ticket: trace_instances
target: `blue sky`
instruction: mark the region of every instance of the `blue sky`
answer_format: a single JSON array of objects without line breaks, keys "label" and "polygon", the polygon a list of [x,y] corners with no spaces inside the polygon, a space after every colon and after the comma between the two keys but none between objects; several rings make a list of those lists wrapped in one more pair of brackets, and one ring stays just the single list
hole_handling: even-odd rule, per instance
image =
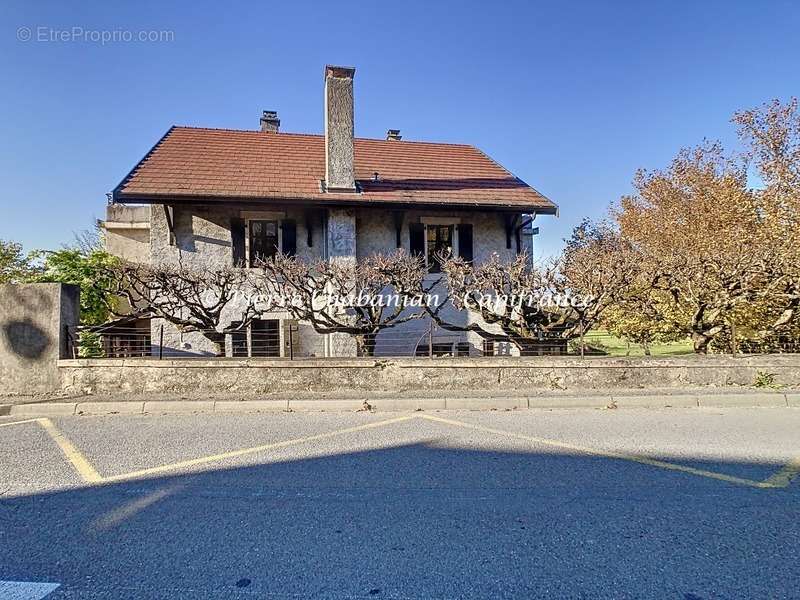
[{"label": "blue sky", "polygon": [[[680,147],[700,143],[704,137],[736,143],[730,117],[735,110],[800,93],[800,2],[463,2],[240,2],[59,2],[6,0],[0,8],[0,202],[0,238],[21,241],[26,249],[59,247],[104,214],[105,196],[172,124],[256,129],[261,109],[279,110],[283,131],[322,132],[322,70],[325,63],[356,66],[356,135],[380,138],[388,128],[400,128],[406,139],[473,143],[560,205],[561,218],[540,217],[539,251],[551,254],[581,218],[602,216],[609,204],[628,192],[635,169],[664,167]],[[171,31],[172,42],[55,41],[50,38],[76,27],[88,31]],[[23,27],[29,27],[33,40],[19,41]]]}]

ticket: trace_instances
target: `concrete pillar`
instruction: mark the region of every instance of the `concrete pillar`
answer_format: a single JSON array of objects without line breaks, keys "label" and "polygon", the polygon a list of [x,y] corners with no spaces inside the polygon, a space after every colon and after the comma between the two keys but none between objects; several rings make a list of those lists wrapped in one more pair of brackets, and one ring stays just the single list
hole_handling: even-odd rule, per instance
[{"label": "concrete pillar", "polygon": [[[328,260],[337,262],[346,261],[356,263],[356,218],[354,209],[332,208],[328,210],[326,221],[326,252]],[[325,336],[324,349],[325,356],[355,356],[356,352],[355,340],[349,334],[335,333]]]},{"label": "concrete pillar", "polygon": [[326,238],[327,258],[331,260],[356,260],[356,218],[354,209],[342,208],[329,208],[327,215]]},{"label": "concrete pillar", "polygon": [[19,395],[58,391],[61,386],[56,362],[60,358],[72,358],[67,329],[73,330],[79,324],[79,286],[56,283],[0,285],[0,394]]}]

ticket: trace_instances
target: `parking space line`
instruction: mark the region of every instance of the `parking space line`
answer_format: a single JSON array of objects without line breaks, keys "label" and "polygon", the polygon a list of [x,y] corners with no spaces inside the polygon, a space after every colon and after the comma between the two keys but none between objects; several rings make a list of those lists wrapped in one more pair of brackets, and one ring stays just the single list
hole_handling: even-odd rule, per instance
[{"label": "parking space line", "polygon": [[102,482],[113,482],[160,474],[184,468],[217,462],[224,460],[275,449],[316,441],[327,439],[343,435],[385,426],[414,419],[417,415],[410,415],[352,427],[334,431],[308,436],[237,450],[187,460],[104,478]]},{"label": "parking space line", "polygon": [[800,474],[800,456],[788,463],[782,468],[762,483],[768,487],[781,488],[788,487],[792,480]]},{"label": "parking space line", "polygon": [[10,422],[0,423],[0,427],[10,426],[23,424],[28,423],[37,423],[41,420],[38,418],[34,418],[32,419],[28,419]]},{"label": "parking space line", "polygon": [[763,489],[767,488],[786,487],[793,476],[800,472],[800,462],[788,471],[789,475],[784,473],[789,464],[767,480],[761,481],[738,477],[668,462],[643,456],[612,451],[608,451],[585,447],[550,439],[534,437],[524,434],[491,428],[431,415],[420,415],[421,418],[462,428],[514,438],[534,443],[576,452],[602,457],[629,461],[664,469],[686,473],[740,485]]},{"label": "parking space line", "polygon": [[194,466],[203,465],[266,451],[335,437],[381,427],[414,419],[422,419],[447,425],[496,435],[514,438],[528,442],[599,457],[628,461],[671,471],[680,472],[739,485],[762,489],[787,488],[795,477],[800,476],[800,457],[789,462],[769,477],[761,481],[729,475],[638,455],[581,446],[561,441],[478,425],[428,414],[414,414],[317,434],[191,459],[107,477],[101,476],[82,453],[77,448],[48,418],[36,418],[4,423],[0,423],[0,427],[30,423],[38,423],[59,447],[63,454],[82,479],[88,483],[109,483],[156,475]]},{"label": "parking space line", "polygon": [[48,418],[42,418],[37,421],[59,447],[67,459],[72,465],[83,480],[89,483],[97,483],[103,480],[100,475],[83,455],[72,443],[67,437],[62,434]]}]

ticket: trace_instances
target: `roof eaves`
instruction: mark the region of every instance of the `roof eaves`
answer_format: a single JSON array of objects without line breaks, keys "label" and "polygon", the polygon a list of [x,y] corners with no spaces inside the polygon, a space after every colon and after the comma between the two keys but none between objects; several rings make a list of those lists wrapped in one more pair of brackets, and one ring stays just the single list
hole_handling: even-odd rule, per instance
[{"label": "roof eaves", "polygon": [[470,199],[456,199],[448,203],[438,199],[429,201],[416,199],[365,197],[350,193],[346,194],[330,194],[328,198],[323,198],[318,195],[247,196],[196,194],[122,193],[120,200],[135,203],[170,203],[179,202],[183,203],[214,204],[227,201],[242,203],[265,203],[298,202],[313,205],[329,206],[333,205],[350,206],[395,206],[406,205],[410,207],[418,206],[449,206],[455,208],[478,208],[486,210],[529,210],[538,214],[557,214],[557,206],[535,206],[528,204],[501,202],[489,202]]},{"label": "roof eaves", "polygon": [[117,202],[120,198],[120,193],[123,187],[126,185],[133,175],[139,168],[177,127],[173,124],[150,149],[134,166],[124,177],[116,187],[112,190],[111,195],[112,202]]},{"label": "roof eaves", "polygon": [[537,214],[550,214],[558,216],[559,211],[559,207],[556,203],[519,177],[510,171],[504,166],[496,161],[489,155],[476,146],[470,146],[492,163],[504,171],[528,188],[536,193],[545,201],[551,204],[553,207],[553,211],[537,210]]}]

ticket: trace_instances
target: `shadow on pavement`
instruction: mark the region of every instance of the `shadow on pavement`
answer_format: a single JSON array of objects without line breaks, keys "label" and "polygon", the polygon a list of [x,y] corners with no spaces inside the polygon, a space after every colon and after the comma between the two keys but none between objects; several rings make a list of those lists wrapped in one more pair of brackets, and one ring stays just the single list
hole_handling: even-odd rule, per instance
[{"label": "shadow on pavement", "polygon": [[[782,490],[759,490],[622,461],[576,455],[459,450],[428,443],[133,481],[20,497],[0,497],[0,580],[51,581],[63,584],[50,598],[278,598],[635,597],[709,598],[718,597],[790,597],[800,589],[797,570],[800,505],[795,486]],[[738,468],[768,476],[777,465],[717,464],[715,470],[736,475]]]}]

